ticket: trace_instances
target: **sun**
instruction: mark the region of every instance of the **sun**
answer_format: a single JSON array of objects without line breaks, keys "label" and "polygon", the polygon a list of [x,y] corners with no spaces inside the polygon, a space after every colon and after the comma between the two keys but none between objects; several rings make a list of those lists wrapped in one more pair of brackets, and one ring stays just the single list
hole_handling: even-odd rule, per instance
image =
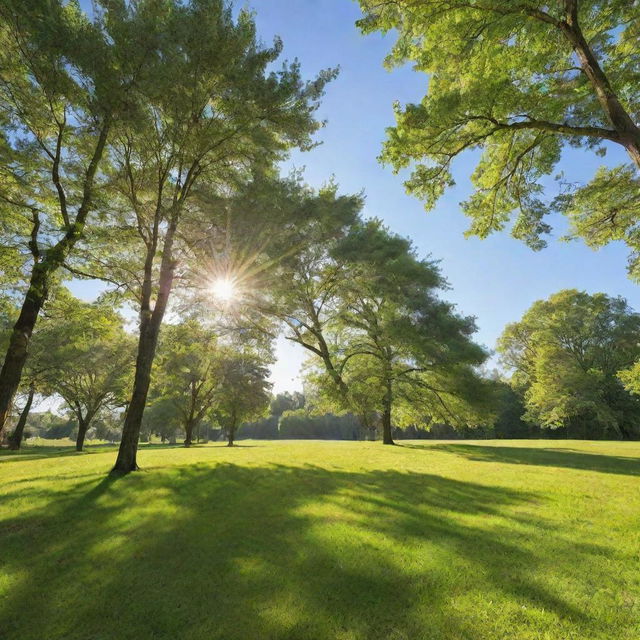
[{"label": "sun", "polygon": [[212,283],[211,287],[211,291],[215,297],[224,302],[230,302],[236,297],[237,291],[236,286],[233,280],[229,278],[219,278]]}]

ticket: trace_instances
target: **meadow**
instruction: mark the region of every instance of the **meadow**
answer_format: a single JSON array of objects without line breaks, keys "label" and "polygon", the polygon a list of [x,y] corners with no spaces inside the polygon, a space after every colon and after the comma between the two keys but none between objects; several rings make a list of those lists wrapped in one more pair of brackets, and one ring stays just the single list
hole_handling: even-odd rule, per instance
[{"label": "meadow", "polygon": [[0,452],[0,636],[5,640],[105,640],[214,639],[367,640],[596,639],[637,640],[640,636],[640,442],[506,441],[406,441],[392,448],[373,442],[242,441],[235,449],[216,444],[191,447],[143,445],[138,459],[144,470],[120,478],[107,475],[116,454],[113,446],[89,446],[83,454],[66,447],[26,447],[22,452]]}]

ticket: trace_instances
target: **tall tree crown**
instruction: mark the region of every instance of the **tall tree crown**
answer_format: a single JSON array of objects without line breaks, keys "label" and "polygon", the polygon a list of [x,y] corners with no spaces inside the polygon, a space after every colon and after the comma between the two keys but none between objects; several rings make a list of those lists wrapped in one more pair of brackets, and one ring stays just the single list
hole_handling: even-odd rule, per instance
[{"label": "tall tree crown", "polygon": [[[575,0],[497,2],[493,0],[400,0],[394,2],[360,1],[365,14],[359,25],[365,31],[396,31],[399,36],[386,62],[391,66],[411,61],[417,70],[429,74],[428,91],[420,104],[396,105],[397,126],[389,129],[382,159],[398,170],[411,166],[414,171],[405,186],[432,208],[445,189],[453,185],[452,162],[466,150],[483,149],[472,179],[476,190],[463,204],[464,212],[473,219],[469,232],[483,237],[512,223],[511,233],[536,249],[544,246],[543,235],[551,230],[545,217],[552,209],[565,211],[573,222],[572,232],[597,247],[612,239],[624,239],[636,251],[640,157],[640,93],[638,81],[640,24],[637,3],[625,1]],[[595,190],[581,185],[563,185],[562,197],[554,201],[546,197],[540,181],[554,172],[565,144],[603,153],[611,143],[625,148],[632,163],[627,167],[600,170],[594,179]],[[597,200],[598,189],[614,178],[622,215],[616,216],[617,205]]]}]

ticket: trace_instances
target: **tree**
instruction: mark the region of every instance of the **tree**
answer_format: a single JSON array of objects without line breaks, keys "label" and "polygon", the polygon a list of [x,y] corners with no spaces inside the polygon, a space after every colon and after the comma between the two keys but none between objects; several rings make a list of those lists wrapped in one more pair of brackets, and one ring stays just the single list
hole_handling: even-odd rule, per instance
[{"label": "tree", "polygon": [[147,406],[145,411],[143,423],[141,431],[141,439],[144,439],[144,435],[148,434],[150,439],[151,435],[159,436],[163,444],[167,440],[173,444],[177,443],[177,435],[184,430],[184,425],[178,412],[176,406],[170,397],[163,396],[157,392],[152,383]]},{"label": "tree", "polygon": [[286,411],[294,411],[305,408],[305,396],[301,393],[297,391],[292,393],[285,391],[274,396],[270,403],[270,414],[279,418]]},{"label": "tree", "polygon": [[18,421],[14,430],[8,439],[9,448],[12,450],[19,450],[21,446],[25,428],[27,421],[33,402],[35,394],[35,382],[30,382],[24,405],[20,413]]},{"label": "tree", "polygon": [[231,349],[220,360],[219,372],[220,377],[219,396],[217,407],[218,417],[227,434],[228,446],[233,447],[237,428],[243,422],[257,418],[265,414],[269,406],[271,385],[268,381],[269,370],[265,365],[264,358],[255,353]]},{"label": "tree", "polygon": [[522,394],[506,381],[497,379],[492,381],[496,387],[496,393],[497,415],[494,425],[494,433],[496,438],[507,439],[515,439],[528,438],[535,434],[539,438],[539,426],[528,423],[523,419],[526,410],[523,399]]},{"label": "tree", "polygon": [[[396,108],[397,125],[389,130],[382,158],[398,171],[414,163],[413,173],[405,185],[431,208],[446,188],[453,184],[451,164],[464,150],[483,149],[483,153],[472,177],[476,190],[462,207],[472,219],[470,233],[485,237],[492,231],[503,229],[517,211],[511,233],[535,248],[545,245],[540,236],[551,229],[544,217],[551,211],[561,209],[570,216],[573,233],[595,247],[614,239],[624,239],[637,254],[638,195],[640,183],[640,128],[638,124],[640,93],[637,80],[640,52],[637,46],[638,10],[636,3],[625,0],[559,0],[553,3],[530,0],[507,2],[492,0],[400,0],[393,2],[359,0],[365,15],[359,24],[365,32],[397,30],[398,39],[386,63],[391,66],[413,61],[417,70],[430,74],[428,91],[421,103]],[[590,184],[580,187],[565,185],[566,190],[556,202],[544,202],[541,179],[553,172],[566,145],[604,153],[611,143],[626,149],[632,164],[611,169],[601,168]]]},{"label": "tree", "polygon": [[95,207],[96,194],[101,182],[101,166],[107,153],[107,142],[112,129],[134,113],[135,79],[144,65],[145,53],[132,32],[123,40],[119,37],[121,24],[117,18],[126,15],[118,10],[109,13],[109,20],[103,20],[103,13],[98,11],[90,18],[80,10],[78,3],[59,0],[6,0],[0,7],[0,226],[5,232],[2,253],[8,258],[14,276],[20,275],[26,282],[26,292],[7,347],[0,375],[0,432],[4,426],[27,358],[29,341],[54,279],[82,237]]},{"label": "tree", "polygon": [[208,413],[212,411],[218,399],[220,380],[219,364],[220,352],[215,332],[204,327],[194,319],[188,319],[176,325],[170,325],[165,328],[160,341],[156,374],[157,383],[151,387],[155,405],[161,403],[168,409],[172,407],[185,433],[184,445],[188,448],[192,443],[194,430]]},{"label": "tree", "polygon": [[[476,424],[490,413],[488,388],[474,370],[487,358],[485,351],[470,340],[475,328],[474,319],[457,315],[451,305],[437,298],[436,292],[447,286],[435,263],[417,258],[409,241],[390,233],[375,220],[354,227],[335,248],[334,255],[341,261],[343,282],[338,290],[338,313],[328,327],[329,342],[333,365],[348,391],[348,400],[358,413],[371,419],[380,414],[384,444],[393,444],[392,425],[404,426],[437,420],[461,425]],[[330,388],[340,390],[329,373]]]},{"label": "tree", "polygon": [[548,428],[573,427],[583,436],[606,437],[612,435],[628,438],[638,434],[637,424],[640,417],[640,399],[633,397],[624,387],[618,375],[632,366],[640,354],[640,346],[637,338],[640,327],[640,315],[632,311],[625,300],[600,293],[592,295],[574,290],[563,290],[544,300],[535,302],[519,322],[507,326],[498,343],[497,349],[505,365],[513,372],[512,385],[523,392],[527,419]]},{"label": "tree", "polygon": [[330,413],[322,414],[316,414],[302,408],[284,411],[279,424],[279,434],[280,438],[355,440],[359,439],[361,429],[359,421],[353,414],[335,415]]},{"label": "tree", "polygon": [[153,67],[140,90],[146,105],[145,120],[119,137],[114,147],[116,169],[114,179],[121,196],[117,205],[121,217],[116,227],[123,237],[121,246],[129,248],[107,269],[113,278],[121,272],[123,281],[131,282],[140,310],[139,343],[134,383],[114,471],[125,473],[136,469],[137,445],[159,333],[177,272],[184,267],[182,250],[207,229],[207,220],[216,214],[197,206],[191,198],[199,185],[217,186],[220,190],[231,188],[247,176],[251,167],[268,168],[283,157],[290,147],[310,148],[312,135],[321,125],[313,116],[326,83],[335,75],[330,70],[309,83],[302,82],[298,64],[285,65],[278,71],[267,71],[282,52],[279,40],[270,48],[262,48],[257,41],[253,16],[242,10],[235,20],[230,7],[222,0],[168,0],[164,3],[142,2],[130,7],[149,42]]},{"label": "tree", "polygon": [[30,357],[37,368],[40,392],[47,394],[59,394],[77,419],[78,427],[75,450],[82,451],[87,432],[93,420],[103,408],[125,405],[125,395],[130,383],[130,373],[133,362],[133,346],[131,338],[124,331],[122,318],[108,305],[97,303],[84,303],[62,290],[47,310],[47,314],[34,337],[33,349]]},{"label": "tree", "polygon": [[269,299],[260,306],[263,312],[277,319],[283,328],[286,339],[301,346],[311,354],[318,357],[337,390],[334,402],[347,409],[347,389],[336,367],[326,335],[327,329],[337,318],[341,289],[345,286],[348,276],[341,261],[334,253],[335,247],[357,222],[364,203],[362,195],[339,195],[337,185],[331,183],[316,193],[306,189],[299,193],[299,199],[291,218],[295,226],[283,235],[284,244],[296,250],[280,251],[276,273],[269,291]]}]

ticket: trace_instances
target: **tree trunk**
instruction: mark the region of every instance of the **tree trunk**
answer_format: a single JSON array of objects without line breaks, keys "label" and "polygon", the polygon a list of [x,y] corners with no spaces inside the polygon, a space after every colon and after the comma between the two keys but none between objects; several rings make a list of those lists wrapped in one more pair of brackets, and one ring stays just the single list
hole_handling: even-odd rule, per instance
[{"label": "tree trunk", "polygon": [[[6,423],[14,396],[18,387],[27,356],[29,343],[39,313],[47,296],[51,277],[63,264],[69,253],[81,237],[88,214],[92,206],[94,181],[98,166],[103,154],[110,128],[111,120],[108,116],[103,123],[90,161],[87,168],[84,178],[82,199],[73,223],[69,224],[62,238],[45,252],[42,260],[34,265],[31,275],[29,287],[24,300],[19,317],[12,332],[0,375],[0,435]],[[32,252],[39,257],[37,246],[37,230],[33,238]]]},{"label": "tree trunk", "polygon": [[185,434],[184,447],[190,447],[192,443],[193,432],[194,424],[193,420],[190,419],[185,422]]},{"label": "tree trunk", "polygon": [[76,440],[76,451],[79,452],[83,451],[83,448],[85,439],[89,424],[89,420],[80,418],[78,422],[78,432]]},{"label": "tree trunk", "polygon": [[394,445],[395,443],[392,437],[391,416],[391,408],[385,406],[383,413],[382,423],[383,431],[383,444]]},{"label": "tree trunk", "polygon": [[154,308],[152,312],[149,307],[153,253],[148,256],[145,266],[145,285],[150,289],[146,292],[141,309],[140,331],[133,389],[123,427],[122,437],[116,462],[112,471],[118,473],[127,473],[137,470],[137,452],[142,420],[151,378],[151,371],[157,345],[160,329],[172,287],[175,265],[172,256],[172,245],[177,223],[173,221],[169,227],[166,234],[160,271],[159,286]]},{"label": "tree trunk", "polygon": [[29,413],[32,405],[35,392],[35,390],[33,382],[30,386],[26,403],[22,411],[15,429],[9,440],[9,448],[12,450],[20,450],[24,430]]},{"label": "tree trunk", "polygon": [[580,62],[580,66],[592,85],[602,109],[618,134],[620,143],[624,146],[636,166],[640,169],[640,129],[623,106],[600,65],[597,58],[586,39],[579,25],[577,15],[577,2],[570,0],[567,4],[567,20],[560,22],[560,28],[571,44]]},{"label": "tree trunk", "polygon": [[232,417],[232,421],[228,432],[228,442],[227,446],[230,447],[234,446],[234,442],[236,426],[236,422],[235,413]]},{"label": "tree trunk", "polygon": [[10,339],[3,366],[0,372],[0,431],[1,433],[9,416],[14,396],[18,388],[28,353],[28,346],[40,311],[47,296],[49,273],[39,264],[34,267],[31,277],[29,288],[24,299],[20,314],[14,326]]},{"label": "tree trunk", "polygon": [[137,470],[137,451],[142,419],[150,384],[152,366],[159,333],[161,319],[156,319],[152,317],[145,323],[141,324],[133,389],[125,420],[117,459],[113,470],[117,472],[126,473]]}]

